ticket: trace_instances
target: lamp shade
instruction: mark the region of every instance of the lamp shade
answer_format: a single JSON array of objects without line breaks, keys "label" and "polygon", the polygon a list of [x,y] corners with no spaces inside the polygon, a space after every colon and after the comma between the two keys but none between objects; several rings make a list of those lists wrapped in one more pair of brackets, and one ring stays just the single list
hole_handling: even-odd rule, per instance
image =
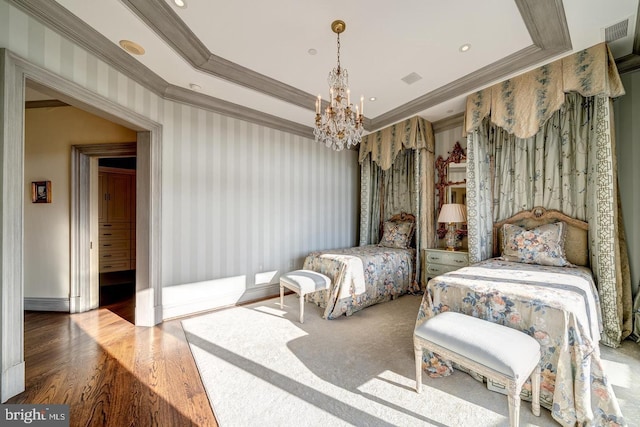
[{"label": "lamp shade", "polygon": [[462,204],[444,204],[441,209],[438,219],[438,223],[455,223],[466,222],[466,206]]}]

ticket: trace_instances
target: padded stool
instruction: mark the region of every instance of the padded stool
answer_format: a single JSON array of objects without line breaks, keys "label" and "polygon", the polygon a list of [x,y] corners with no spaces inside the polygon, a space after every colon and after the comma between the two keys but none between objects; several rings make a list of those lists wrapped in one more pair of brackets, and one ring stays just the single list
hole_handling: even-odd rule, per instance
[{"label": "padded stool", "polygon": [[510,427],[519,426],[520,392],[523,384],[531,376],[532,390],[532,413],[537,416],[541,415],[539,399],[541,370],[539,365],[541,355],[539,343],[532,337],[521,331],[471,316],[453,312],[443,312],[427,320],[414,330],[414,341],[416,376],[416,389],[419,394],[422,388],[422,363],[423,349],[427,349],[443,358],[475,371],[488,378],[506,385],[508,395]]},{"label": "padded stool", "polygon": [[300,301],[300,323],[303,323],[304,311],[304,296],[309,293],[329,289],[331,281],[326,275],[310,270],[297,270],[285,274],[280,277],[280,306],[283,310],[284,289],[285,287],[298,294]]}]

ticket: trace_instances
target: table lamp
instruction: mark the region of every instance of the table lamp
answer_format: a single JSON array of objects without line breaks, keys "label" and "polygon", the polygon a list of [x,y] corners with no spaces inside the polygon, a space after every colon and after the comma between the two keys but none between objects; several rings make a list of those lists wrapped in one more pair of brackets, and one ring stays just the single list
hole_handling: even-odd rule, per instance
[{"label": "table lamp", "polygon": [[466,222],[466,206],[462,204],[444,204],[441,209],[438,219],[439,223],[448,223],[448,230],[445,237],[446,250],[455,251],[457,246],[456,223]]}]

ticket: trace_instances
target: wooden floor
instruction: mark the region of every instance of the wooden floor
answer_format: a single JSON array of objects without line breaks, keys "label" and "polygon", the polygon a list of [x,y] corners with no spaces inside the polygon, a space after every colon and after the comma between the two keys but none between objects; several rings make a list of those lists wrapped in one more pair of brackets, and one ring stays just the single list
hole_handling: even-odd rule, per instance
[{"label": "wooden floor", "polygon": [[217,426],[213,413],[179,321],[169,321],[152,328],[136,327],[129,321],[133,318],[133,306],[129,300],[85,313],[75,314],[36,312],[25,312],[25,339],[26,391],[5,403],[56,404],[70,404],[70,426]]}]

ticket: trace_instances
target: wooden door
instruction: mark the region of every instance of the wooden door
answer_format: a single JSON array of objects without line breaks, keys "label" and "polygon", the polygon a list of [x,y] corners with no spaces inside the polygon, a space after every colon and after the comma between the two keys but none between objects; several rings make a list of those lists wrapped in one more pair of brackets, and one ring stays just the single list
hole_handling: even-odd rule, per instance
[{"label": "wooden door", "polygon": [[99,193],[98,222],[106,222],[108,215],[108,184],[107,182],[108,178],[107,174],[103,173],[99,173],[99,178],[98,183],[99,189]]},{"label": "wooden door", "polygon": [[120,174],[108,173],[108,203],[107,222],[129,222],[131,219],[131,175],[127,174]]}]

